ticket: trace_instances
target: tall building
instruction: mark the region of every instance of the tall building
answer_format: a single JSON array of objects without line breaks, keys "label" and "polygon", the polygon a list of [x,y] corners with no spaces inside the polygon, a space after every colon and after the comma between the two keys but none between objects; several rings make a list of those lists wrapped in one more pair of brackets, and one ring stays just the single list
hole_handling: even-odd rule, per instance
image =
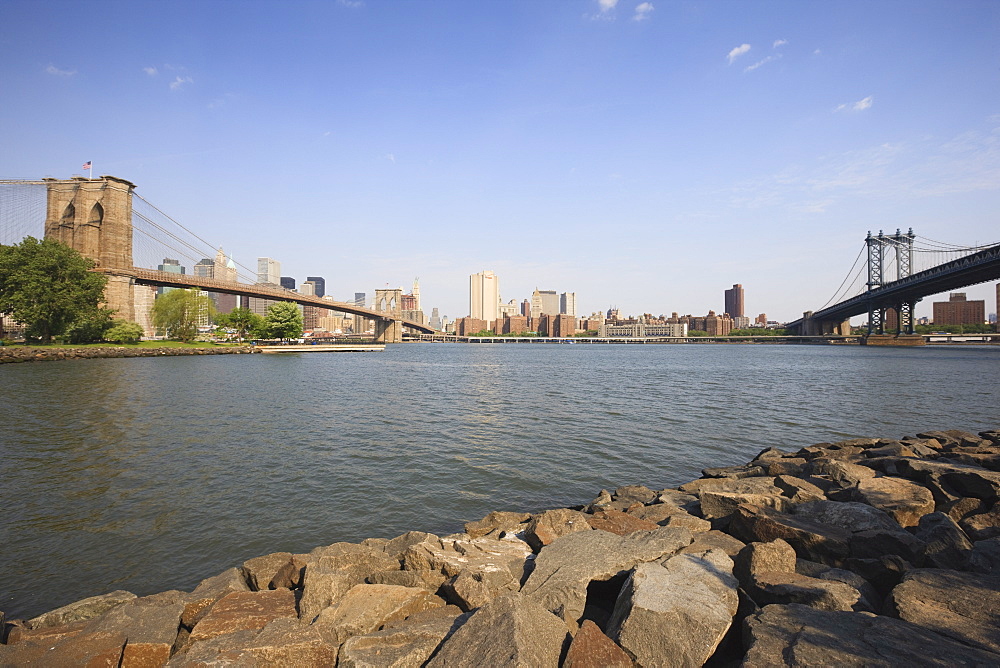
[{"label": "tall building", "polygon": [[430,318],[429,325],[433,330],[441,331],[442,325],[442,320],[439,313],[439,309],[436,307],[434,307]]},{"label": "tall building", "polygon": [[[162,264],[158,265],[158,270],[160,271],[178,274],[186,274],[186,268],[180,264],[178,259],[164,258]],[[161,295],[177,288],[165,287],[160,287],[156,289],[156,295]]]},{"label": "tall building", "polygon": [[311,282],[315,285],[315,289],[314,294],[318,297],[324,297],[326,293],[325,292],[325,278],[317,276],[308,276],[307,281]]},{"label": "tall building", "polygon": [[530,317],[531,313],[531,304],[530,300],[526,299],[521,302],[520,308],[520,315],[527,317]]},{"label": "tall building", "polygon": [[296,280],[292,277],[283,276],[279,278],[281,287],[290,290],[296,290]]},{"label": "tall building", "polygon": [[412,295],[414,299],[414,306],[413,310],[422,310],[420,299],[419,278],[415,278],[413,284]]},{"label": "tall building", "polygon": [[[230,282],[237,282],[238,276],[236,265],[232,258],[226,255],[222,247],[217,250],[213,270],[215,279]],[[237,307],[238,297],[235,295],[224,293],[209,293],[215,303],[217,312],[222,313],[228,313]]]},{"label": "tall building", "polygon": [[725,309],[724,313],[728,313],[733,318],[744,316],[744,291],[741,284],[734,284],[732,288],[725,290]]},{"label": "tall building", "polygon": [[576,317],[576,295],[574,291],[573,293],[562,293],[560,297],[560,313]]},{"label": "tall building", "polygon": [[536,319],[543,315],[558,315],[560,312],[560,301],[558,293],[552,290],[541,291],[536,288],[532,294],[531,300],[530,315],[531,319]]},{"label": "tall building", "polygon": [[985,300],[976,300],[968,301],[964,293],[949,293],[949,302],[933,302],[933,325],[952,325],[981,324],[985,322]]},{"label": "tall building", "polygon": [[208,258],[204,258],[194,265],[193,275],[197,277],[214,278],[215,263],[214,260]]},{"label": "tall building", "polygon": [[492,271],[486,270],[470,276],[470,318],[491,322],[497,320],[499,316],[499,309],[500,297],[498,277]]},{"label": "tall building", "polygon": [[354,292],[354,305],[359,308],[366,308],[366,293],[362,292]]},{"label": "tall building", "polygon": [[280,286],[280,262],[271,258],[261,257],[258,258],[257,273],[257,283],[262,284],[270,284],[276,286]]}]

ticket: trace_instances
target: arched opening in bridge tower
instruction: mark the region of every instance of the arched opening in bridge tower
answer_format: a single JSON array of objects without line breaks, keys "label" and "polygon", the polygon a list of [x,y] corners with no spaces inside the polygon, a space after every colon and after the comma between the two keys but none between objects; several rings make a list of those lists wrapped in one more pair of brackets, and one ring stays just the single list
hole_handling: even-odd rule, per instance
[{"label": "arched opening in bridge tower", "polygon": [[62,215],[59,224],[57,241],[69,246],[73,247],[73,236],[75,221],[75,207],[71,201],[67,206]]},{"label": "arched opening in bridge tower", "polygon": [[85,224],[82,229],[82,237],[79,250],[80,249],[83,254],[93,259],[98,266],[102,264],[100,258],[100,248],[101,250],[100,237],[101,229],[104,218],[104,209],[99,202],[94,204]]}]

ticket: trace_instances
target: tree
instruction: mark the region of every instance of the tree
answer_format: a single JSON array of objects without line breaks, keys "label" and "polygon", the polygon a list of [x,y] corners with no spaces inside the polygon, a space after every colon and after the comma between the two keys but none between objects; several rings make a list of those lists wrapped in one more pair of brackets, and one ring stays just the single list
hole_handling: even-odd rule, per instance
[{"label": "tree", "polygon": [[139,324],[134,322],[121,320],[116,320],[107,330],[104,334],[104,339],[111,342],[123,344],[129,343],[132,344],[139,342],[144,332],[143,327]]},{"label": "tree", "polygon": [[38,240],[29,236],[16,245],[0,245],[0,313],[8,314],[25,325],[27,336],[49,343],[53,337],[63,334],[74,321],[100,317],[99,310],[107,280],[105,276],[92,272],[93,262],[68,246],[49,239]]},{"label": "tree", "polygon": [[237,336],[238,340],[242,342],[250,333],[257,332],[261,333],[266,332],[266,324],[264,318],[259,315],[254,313],[247,308],[237,307],[227,314],[221,314],[215,317],[215,322],[219,327],[228,328],[234,330]]},{"label": "tree", "polygon": [[303,332],[303,318],[297,304],[290,302],[278,302],[269,306],[267,314],[265,318],[270,335],[274,338],[285,339],[300,338]]},{"label": "tree", "polygon": [[152,310],[154,326],[165,329],[169,338],[190,342],[197,336],[199,324],[208,322],[214,314],[214,307],[211,299],[196,289],[174,289],[157,297]]},{"label": "tree", "polygon": [[113,310],[105,308],[97,308],[82,315],[69,325],[61,338],[66,342],[73,344],[99,342],[103,340],[106,332],[113,323],[112,316]]}]

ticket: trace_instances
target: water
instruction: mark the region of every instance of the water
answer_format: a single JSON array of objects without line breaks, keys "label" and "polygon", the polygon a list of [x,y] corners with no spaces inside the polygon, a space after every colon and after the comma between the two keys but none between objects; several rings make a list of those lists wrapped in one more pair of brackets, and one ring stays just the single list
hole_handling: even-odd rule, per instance
[{"label": "water", "polygon": [[764,447],[798,448],[813,443],[867,435],[898,437],[929,429],[959,428],[976,431],[1000,426],[1000,348],[941,348],[899,349],[818,346],[684,345],[642,346],[406,344],[378,353],[146,358],[20,364],[0,366],[0,608],[11,617],[28,617],[75,600],[119,588],[143,594],[174,588],[189,590],[201,580],[249,558],[276,551],[307,551],[318,545],[397,535],[412,528],[447,534],[493,510],[534,510],[589,502],[601,489],[636,483],[660,489],[697,478],[702,467],[746,462]]}]

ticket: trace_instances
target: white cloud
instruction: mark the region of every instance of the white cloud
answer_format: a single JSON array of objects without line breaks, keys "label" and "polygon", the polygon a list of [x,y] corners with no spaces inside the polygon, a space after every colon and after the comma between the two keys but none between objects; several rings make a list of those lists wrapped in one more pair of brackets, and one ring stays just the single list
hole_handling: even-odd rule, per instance
[{"label": "white cloud", "polygon": [[184,85],[193,83],[193,79],[189,77],[185,77],[177,76],[174,81],[169,84],[170,90],[178,90]]},{"label": "white cloud", "polygon": [[388,160],[394,164],[395,164],[396,160],[394,154],[390,153],[385,156]]},{"label": "white cloud", "polygon": [[654,5],[650,2],[643,2],[636,6],[633,18],[634,21],[642,21],[648,19],[654,10]]},{"label": "white cloud", "polygon": [[854,103],[843,103],[839,105],[834,109],[834,113],[849,110],[857,112],[863,111],[869,109],[873,103],[873,96],[869,96]]},{"label": "white cloud", "polygon": [[157,67],[151,66],[149,67],[144,67],[143,70],[147,75],[152,76],[156,76],[158,73]]},{"label": "white cloud", "polygon": [[781,39],[779,39],[774,41],[772,48],[777,48],[781,46],[788,44],[787,40]]},{"label": "white cloud", "polygon": [[746,44],[741,44],[743,45],[734,48],[730,51],[727,57],[729,64],[733,63],[735,59],[745,54],[750,51],[752,45]]},{"label": "white cloud", "polygon": [[781,58],[780,54],[776,55],[770,55],[759,61],[745,68],[743,72],[749,72],[753,71],[767,63],[777,60]]},{"label": "white cloud", "polygon": [[56,76],[72,76],[76,74],[76,70],[62,70],[50,64],[46,69],[46,73]]},{"label": "white cloud", "polygon": [[354,9],[364,7],[366,3],[362,0],[337,0],[337,4],[341,6]]},{"label": "white cloud", "polygon": [[597,0],[599,7],[601,12],[606,12],[614,10],[619,0]]}]

